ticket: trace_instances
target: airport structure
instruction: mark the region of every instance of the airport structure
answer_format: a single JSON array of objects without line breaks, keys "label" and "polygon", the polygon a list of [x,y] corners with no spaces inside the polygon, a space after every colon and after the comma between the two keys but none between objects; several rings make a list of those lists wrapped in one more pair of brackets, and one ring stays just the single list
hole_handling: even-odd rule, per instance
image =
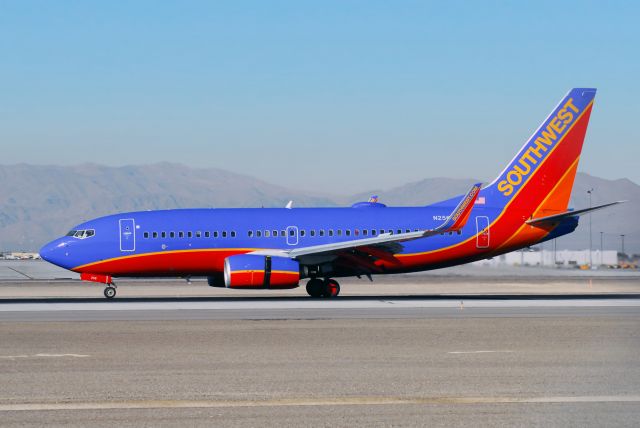
[{"label": "airport structure", "polygon": [[588,266],[591,260],[593,266],[599,266],[616,267],[619,265],[618,254],[616,250],[592,250],[590,259],[589,250],[538,250],[528,251],[527,249],[500,255],[494,258],[477,262],[477,264],[482,265],[501,266],[499,265],[520,266],[571,267]]}]

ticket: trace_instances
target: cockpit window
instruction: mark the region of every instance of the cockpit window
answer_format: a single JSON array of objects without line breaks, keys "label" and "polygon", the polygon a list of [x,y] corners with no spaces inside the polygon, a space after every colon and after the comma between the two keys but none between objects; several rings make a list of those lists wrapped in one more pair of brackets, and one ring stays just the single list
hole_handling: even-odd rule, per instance
[{"label": "cockpit window", "polygon": [[87,229],[85,230],[72,230],[65,236],[72,236],[75,238],[80,239],[84,239],[92,237],[95,235],[95,230],[91,229]]}]

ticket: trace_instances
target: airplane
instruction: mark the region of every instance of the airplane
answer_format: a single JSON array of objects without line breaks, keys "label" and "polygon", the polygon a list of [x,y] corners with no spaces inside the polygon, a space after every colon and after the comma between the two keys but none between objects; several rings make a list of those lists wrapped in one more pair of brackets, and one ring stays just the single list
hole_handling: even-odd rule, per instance
[{"label": "airplane", "polygon": [[105,284],[104,296],[110,300],[117,294],[113,277],[206,277],[210,286],[234,289],[288,289],[298,287],[301,280],[307,279],[306,290],[311,297],[337,297],[341,289],[337,278],[402,273],[430,270],[468,263],[524,248],[568,234],[576,230],[579,215],[623,202],[619,201],[578,211],[567,209],[596,92],[590,88],[574,88],[569,91],[494,181],[483,187],[477,182],[466,194],[427,206],[409,207],[388,207],[375,197],[348,207],[328,208],[293,208],[291,202],[284,208],[181,209],[120,213],[91,220],[76,226],[66,235],[43,246],[39,253],[44,260],[80,274],[81,280]]}]

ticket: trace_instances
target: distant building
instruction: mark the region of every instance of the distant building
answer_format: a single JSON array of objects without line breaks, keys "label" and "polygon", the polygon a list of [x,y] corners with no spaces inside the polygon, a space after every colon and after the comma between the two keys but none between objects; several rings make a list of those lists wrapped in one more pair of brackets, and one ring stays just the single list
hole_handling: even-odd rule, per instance
[{"label": "distant building", "polygon": [[[589,250],[559,250],[555,251],[545,250],[525,250],[523,251],[517,251],[501,255],[488,260],[479,261],[474,263],[481,265],[500,265],[523,266],[543,266],[574,267],[582,265],[588,265],[590,261],[589,254]],[[604,265],[609,266],[618,265],[618,253],[614,250],[606,250],[601,252],[600,250],[593,250],[591,259],[594,266]]]},{"label": "distant building", "polygon": [[28,252],[13,252],[9,253],[6,253],[4,256],[5,259],[16,260],[27,260],[40,259],[40,257],[38,253]]}]

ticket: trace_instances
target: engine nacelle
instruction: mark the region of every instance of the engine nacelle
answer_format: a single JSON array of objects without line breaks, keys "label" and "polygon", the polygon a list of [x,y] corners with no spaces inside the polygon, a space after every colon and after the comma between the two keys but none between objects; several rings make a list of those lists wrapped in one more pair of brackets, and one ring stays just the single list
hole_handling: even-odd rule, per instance
[{"label": "engine nacelle", "polygon": [[224,270],[224,280],[226,288],[253,289],[259,288],[272,289],[286,289],[298,287],[300,278],[300,267],[297,261],[284,257],[245,254],[231,256],[225,259]]}]

